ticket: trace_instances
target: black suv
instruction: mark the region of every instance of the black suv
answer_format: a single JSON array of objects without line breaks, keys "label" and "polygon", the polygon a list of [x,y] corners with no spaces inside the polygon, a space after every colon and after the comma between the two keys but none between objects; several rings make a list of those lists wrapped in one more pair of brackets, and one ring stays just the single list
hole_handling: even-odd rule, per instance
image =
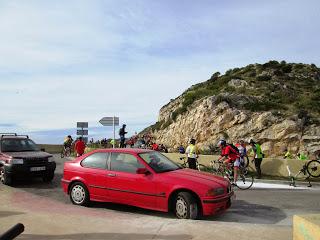
[{"label": "black suv", "polygon": [[1,182],[7,185],[11,185],[15,178],[22,177],[31,177],[35,176],[42,177],[44,182],[50,182],[54,177],[54,173],[56,166],[55,162],[52,155],[40,150],[36,144],[26,135],[17,135],[16,133],[4,134],[0,134],[0,178]]}]

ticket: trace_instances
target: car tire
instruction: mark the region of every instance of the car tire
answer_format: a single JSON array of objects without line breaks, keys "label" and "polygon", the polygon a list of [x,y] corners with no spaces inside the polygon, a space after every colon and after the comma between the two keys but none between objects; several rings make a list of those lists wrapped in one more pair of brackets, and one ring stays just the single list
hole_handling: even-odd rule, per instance
[{"label": "car tire", "polygon": [[188,192],[179,192],[177,196],[175,201],[175,205],[174,209],[176,217],[182,219],[197,219],[199,216],[199,207],[195,198]]},{"label": "car tire", "polygon": [[43,181],[47,183],[48,183],[52,181],[54,177],[54,172],[49,172],[51,173],[48,173],[42,177]]},{"label": "car tire", "polygon": [[69,193],[71,202],[76,205],[87,206],[88,206],[90,201],[89,192],[87,188],[83,183],[79,182],[76,182],[71,185]]},{"label": "car tire", "polygon": [[4,184],[10,186],[12,185],[13,181],[12,176],[11,176],[6,172],[4,167],[1,167],[0,170],[0,181]]}]

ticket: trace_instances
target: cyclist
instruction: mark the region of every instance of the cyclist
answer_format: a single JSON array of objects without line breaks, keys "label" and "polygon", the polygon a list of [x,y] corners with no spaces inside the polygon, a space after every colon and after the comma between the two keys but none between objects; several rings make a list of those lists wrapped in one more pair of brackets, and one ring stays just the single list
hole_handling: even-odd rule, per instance
[{"label": "cyclist", "polygon": [[257,179],[260,179],[262,174],[261,173],[261,163],[264,155],[261,149],[261,146],[252,139],[250,139],[249,143],[251,146],[254,153],[254,158],[253,156],[252,162],[256,163],[255,164],[255,166],[257,173]]},{"label": "cyclist", "polygon": [[195,145],[196,140],[192,138],[190,141],[190,143],[185,152],[187,154],[188,160],[188,165],[190,169],[197,169],[197,164],[198,150],[196,146]]},{"label": "cyclist", "polygon": [[68,135],[64,140],[64,144],[63,142],[64,148],[65,153],[69,147],[70,151],[71,151],[71,147],[73,142],[73,140],[71,136],[72,135]]},{"label": "cyclist", "polygon": [[227,144],[228,143],[224,140],[220,140],[218,143],[218,146],[221,150],[221,155],[218,160],[219,161],[225,160],[223,161],[227,166],[228,168],[229,164],[233,164],[234,172],[234,180],[233,184],[235,184],[237,180],[238,176],[238,171],[240,164],[240,155],[234,148]]}]

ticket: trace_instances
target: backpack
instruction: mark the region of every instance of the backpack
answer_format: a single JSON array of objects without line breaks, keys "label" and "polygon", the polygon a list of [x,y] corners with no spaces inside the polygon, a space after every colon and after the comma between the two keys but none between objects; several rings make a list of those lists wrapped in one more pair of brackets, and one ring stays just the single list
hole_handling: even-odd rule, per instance
[{"label": "backpack", "polygon": [[236,146],[232,144],[228,144],[235,152],[239,154],[239,150]]}]

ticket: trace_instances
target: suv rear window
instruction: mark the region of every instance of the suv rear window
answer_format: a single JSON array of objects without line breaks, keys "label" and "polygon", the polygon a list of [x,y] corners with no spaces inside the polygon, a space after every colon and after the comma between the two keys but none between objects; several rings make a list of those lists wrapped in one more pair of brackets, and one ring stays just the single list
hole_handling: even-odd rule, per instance
[{"label": "suv rear window", "polygon": [[14,152],[31,151],[39,151],[39,149],[37,145],[31,140],[26,138],[27,139],[15,139],[11,138],[9,139],[2,139],[1,143],[1,151],[4,152]]}]

